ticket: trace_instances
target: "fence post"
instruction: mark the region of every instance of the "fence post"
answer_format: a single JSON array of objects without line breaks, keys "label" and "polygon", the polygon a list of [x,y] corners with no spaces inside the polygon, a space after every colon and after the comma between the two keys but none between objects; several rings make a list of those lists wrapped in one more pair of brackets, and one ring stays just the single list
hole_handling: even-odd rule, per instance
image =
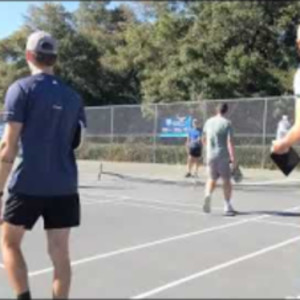
[{"label": "fence post", "polygon": [[203,108],[203,124],[204,124],[207,118],[208,113],[207,110],[207,100],[203,100],[204,103]]},{"label": "fence post", "polygon": [[158,119],[158,105],[156,104],[154,104],[154,118],[153,135],[153,163],[156,163],[156,158],[157,142],[157,135]]},{"label": "fence post", "polygon": [[111,106],[111,112],[110,110],[111,115],[110,120],[111,121],[110,124],[110,143],[113,144],[114,140],[114,106]]},{"label": "fence post", "polygon": [[267,125],[268,107],[268,99],[265,99],[264,102],[264,106],[263,123],[262,141],[262,153],[261,168],[263,169],[265,167],[266,149],[266,141],[267,143],[266,137]]}]

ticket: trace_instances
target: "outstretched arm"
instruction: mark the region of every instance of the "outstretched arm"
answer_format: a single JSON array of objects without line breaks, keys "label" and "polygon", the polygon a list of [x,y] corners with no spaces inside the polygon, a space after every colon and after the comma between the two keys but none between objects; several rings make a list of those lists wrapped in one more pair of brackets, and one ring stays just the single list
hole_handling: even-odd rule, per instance
[{"label": "outstretched arm", "polygon": [[281,154],[287,152],[289,148],[297,142],[300,141],[300,97],[297,97],[295,107],[295,122],[294,124],[285,136],[285,137],[279,140],[273,142],[272,148],[271,151],[275,153]]},{"label": "outstretched arm", "polygon": [[18,144],[20,133],[22,129],[23,124],[16,122],[8,122],[5,126],[4,133],[0,145],[0,218],[2,218],[2,205],[3,207],[2,199],[3,193],[6,183],[11,171],[13,164],[18,152]]},{"label": "outstretched arm", "polygon": [[233,138],[233,130],[231,126],[230,127],[227,140],[227,145],[230,158],[230,160],[234,166],[235,164],[235,150]]}]

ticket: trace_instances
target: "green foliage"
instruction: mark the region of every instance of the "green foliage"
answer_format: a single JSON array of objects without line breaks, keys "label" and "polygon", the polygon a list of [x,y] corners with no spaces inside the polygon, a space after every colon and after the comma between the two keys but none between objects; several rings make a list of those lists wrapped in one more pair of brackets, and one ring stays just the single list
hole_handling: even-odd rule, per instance
[{"label": "green foliage", "polygon": [[[154,156],[154,149],[153,145],[147,145],[144,143],[121,143],[107,144],[103,143],[87,142],[81,150],[77,153],[77,157],[81,159],[102,160],[113,161],[144,162],[149,163],[153,162]],[[268,154],[269,152],[269,147],[263,148],[263,146],[238,146],[236,149],[236,158],[240,165],[245,168],[260,168],[262,164],[263,153],[265,157],[264,166],[267,168],[275,168]],[[156,163],[173,164],[186,164],[186,148],[182,145],[157,145],[155,152]]]},{"label": "green foliage", "polygon": [[109,1],[82,1],[74,13],[67,12],[61,3],[46,2],[41,5],[32,5],[28,11],[22,27],[8,38],[0,41],[0,95],[2,100],[9,84],[17,78],[28,74],[24,53],[26,38],[31,31],[38,29],[49,31],[59,40],[60,47],[57,68],[58,74],[81,94],[87,105],[149,103],[185,101],[204,99],[264,96],[272,96],[291,93],[293,76],[297,63],[295,44],[296,27],[300,22],[300,3],[292,1],[279,2],[275,1],[163,1],[142,1],[131,6],[121,5],[113,9],[108,8]]}]

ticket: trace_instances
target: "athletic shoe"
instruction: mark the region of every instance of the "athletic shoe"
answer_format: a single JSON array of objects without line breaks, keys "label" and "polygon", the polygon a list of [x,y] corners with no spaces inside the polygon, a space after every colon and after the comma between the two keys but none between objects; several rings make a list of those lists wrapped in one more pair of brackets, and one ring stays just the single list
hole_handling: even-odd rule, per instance
[{"label": "athletic shoe", "polygon": [[192,176],[191,173],[187,173],[185,176],[185,178],[188,178]]},{"label": "athletic shoe", "polygon": [[225,210],[224,211],[224,216],[230,216],[228,217],[234,216],[238,213],[232,208],[229,209]]},{"label": "athletic shoe", "polygon": [[206,195],[204,199],[203,212],[208,213],[210,213],[211,209],[211,204],[210,206],[211,202],[210,204],[211,200],[211,196],[208,195],[207,197]]}]

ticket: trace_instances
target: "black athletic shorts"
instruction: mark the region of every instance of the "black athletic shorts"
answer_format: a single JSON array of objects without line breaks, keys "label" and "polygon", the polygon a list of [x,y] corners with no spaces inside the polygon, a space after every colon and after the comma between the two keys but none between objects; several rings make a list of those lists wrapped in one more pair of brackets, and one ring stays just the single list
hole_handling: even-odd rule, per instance
[{"label": "black athletic shorts", "polygon": [[189,148],[189,152],[190,156],[195,157],[193,158],[197,158],[201,157],[202,153],[202,149],[201,145],[196,145],[198,146],[194,146]]},{"label": "black athletic shorts", "polygon": [[39,217],[42,217],[44,221],[44,229],[58,229],[74,227],[80,225],[80,203],[78,194],[47,197],[34,196],[21,194],[12,194],[10,194],[5,204],[4,217],[4,221],[17,226],[24,226],[27,230],[31,230]]}]

